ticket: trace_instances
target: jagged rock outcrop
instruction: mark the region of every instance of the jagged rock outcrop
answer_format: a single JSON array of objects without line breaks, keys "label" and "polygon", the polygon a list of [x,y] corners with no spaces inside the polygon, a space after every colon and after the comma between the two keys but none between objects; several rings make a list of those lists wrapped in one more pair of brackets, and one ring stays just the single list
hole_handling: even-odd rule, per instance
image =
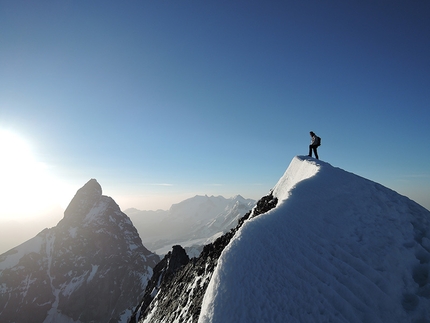
[{"label": "jagged rock outcrop", "polygon": [[[218,259],[223,251],[237,231],[247,219],[260,215],[277,206],[278,199],[271,193],[258,201],[256,206],[242,217],[236,227],[217,239],[213,243],[206,245],[198,258],[192,258],[184,267],[178,267],[177,271],[170,275],[166,275],[160,283],[157,276],[152,278],[153,282],[159,282],[159,287],[147,288],[144,299],[130,322],[142,322],[161,323],[178,321],[197,322],[199,317],[204,294],[217,264]],[[172,253],[179,247],[174,247]],[[180,311],[185,308],[188,310]]]},{"label": "jagged rock outcrop", "polygon": [[150,304],[162,285],[169,281],[173,279],[173,275],[184,266],[188,263],[190,259],[186,253],[185,249],[178,245],[172,246],[172,251],[167,254],[154,268],[153,275],[146,288],[144,297],[141,303],[132,317],[130,321],[135,323],[141,315],[141,311],[146,309]]},{"label": "jagged rock outcrop", "polygon": [[158,256],[150,252],[143,246],[140,238],[130,219],[123,213],[113,199],[102,195],[102,189],[96,180],[92,179],[77,192],[64,213],[64,217],[55,228],[46,229],[30,240],[0,256],[0,322],[13,322],[126,322],[141,299],[148,280],[152,274],[152,269],[159,260]]}]

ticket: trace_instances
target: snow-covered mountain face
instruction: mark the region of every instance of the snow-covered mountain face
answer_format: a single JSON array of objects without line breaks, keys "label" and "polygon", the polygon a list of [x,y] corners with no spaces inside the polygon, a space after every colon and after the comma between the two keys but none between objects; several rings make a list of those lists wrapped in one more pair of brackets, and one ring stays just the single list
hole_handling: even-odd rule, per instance
[{"label": "snow-covered mountain face", "polygon": [[228,199],[221,196],[197,196],[173,205],[168,211],[141,211],[134,209],[125,210],[135,225],[142,239],[145,246],[158,254],[163,255],[170,251],[173,245],[179,244],[189,250],[191,257],[195,255],[191,250],[194,245],[198,251],[204,245],[214,241],[217,238],[237,225],[238,220],[247,212],[254,207],[255,201],[251,199],[246,199],[239,195]]},{"label": "snow-covered mountain face", "polygon": [[121,212],[117,204],[109,197],[102,195],[102,189],[96,180],[92,179],[80,189],[70,203],[64,214],[64,218],[53,228],[44,230],[32,239],[5,253],[0,256],[0,322],[54,322],[58,323],[89,322],[126,322],[132,311],[141,299],[148,280],[152,275],[152,269],[159,260],[158,256],[150,252],[143,246],[137,231],[128,217]]},{"label": "snow-covered mountain face", "polygon": [[381,185],[312,158],[298,156],[294,158],[284,175],[268,196],[259,201],[251,213],[245,215],[236,228],[205,247],[200,257],[189,262],[170,279],[161,282],[151,302],[142,303],[136,318],[139,322],[197,322],[201,323],[264,322],[430,322],[430,212],[416,203]]}]

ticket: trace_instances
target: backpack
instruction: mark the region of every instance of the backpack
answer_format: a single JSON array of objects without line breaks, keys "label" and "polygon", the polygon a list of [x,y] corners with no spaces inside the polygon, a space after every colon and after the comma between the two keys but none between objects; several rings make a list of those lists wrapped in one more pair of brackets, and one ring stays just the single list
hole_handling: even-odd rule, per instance
[{"label": "backpack", "polygon": [[317,136],[316,137],[316,142],[317,146],[321,146],[321,138]]}]

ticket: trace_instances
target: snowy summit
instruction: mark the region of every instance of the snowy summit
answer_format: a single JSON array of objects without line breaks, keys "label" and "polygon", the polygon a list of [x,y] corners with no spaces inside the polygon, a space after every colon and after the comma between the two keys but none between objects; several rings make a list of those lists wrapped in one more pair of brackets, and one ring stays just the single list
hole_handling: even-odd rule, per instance
[{"label": "snowy summit", "polygon": [[416,203],[381,185],[312,158],[300,156],[294,158],[284,175],[272,191],[279,201],[278,205],[267,213],[245,222],[221,255],[204,297],[199,323],[256,322],[430,322],[430,280],[429,276],[430,254],[430,212]]}]

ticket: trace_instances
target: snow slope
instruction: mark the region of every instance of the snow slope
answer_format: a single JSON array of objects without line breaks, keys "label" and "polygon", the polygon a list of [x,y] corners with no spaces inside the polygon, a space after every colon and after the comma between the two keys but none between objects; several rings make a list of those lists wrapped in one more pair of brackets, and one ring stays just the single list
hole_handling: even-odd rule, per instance
[{"label": "snow slope", "polygon": [[256,322],[430,322],[430,212],[414,202],[381,185],[312,158],[297,156],[292,161],[289,167],[272,192],[279,200],[278,206],[267,213],[246,221],[223,252],[204,296],[199,323]]}]

